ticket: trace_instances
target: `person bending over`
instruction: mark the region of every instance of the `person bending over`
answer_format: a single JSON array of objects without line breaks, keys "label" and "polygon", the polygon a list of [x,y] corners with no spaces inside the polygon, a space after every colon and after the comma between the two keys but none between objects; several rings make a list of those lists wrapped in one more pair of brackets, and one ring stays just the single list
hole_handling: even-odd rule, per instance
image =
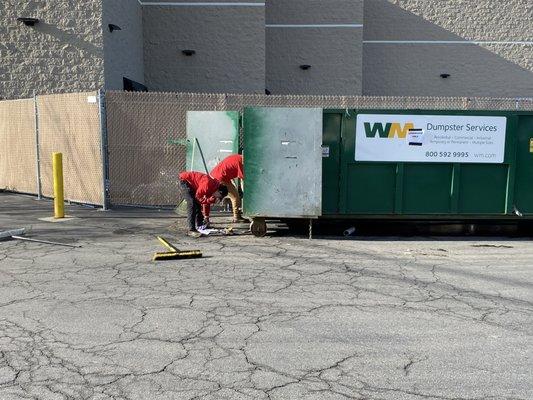
[{"label": "person bending over", "polygon": [[227,196],[228,190],[226,186],[215,179],[205,174],[198,172],[183,172],[179,174],[180,184],[180,191],[183,198],[187,203],[188,235],[196,238],[201,236],[196,227],[202,226],[204,218],[202,214],[201,206],[210,205],[218,201]]},{"label": "person bending over", "polygon": [[[233,182],[234,179],[239,179],[244,180],[243,156],[239,154],[234,154],[227,157],[223,160],[211,171],[210,176],[223,184],[227,187],[232,206],[233,214],[233,222],[235,223],[244,221],[241,212],[241,198],[237,188]],[[207,223],[209,220],[210,207],[208,204],[203,207],[204,214],[207,219]]]}]

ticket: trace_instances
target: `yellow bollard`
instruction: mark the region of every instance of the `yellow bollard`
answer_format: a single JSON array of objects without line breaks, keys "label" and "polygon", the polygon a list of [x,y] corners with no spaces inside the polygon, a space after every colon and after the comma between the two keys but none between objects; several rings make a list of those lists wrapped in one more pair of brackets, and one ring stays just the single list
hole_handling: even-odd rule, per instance
[{"label": "yellow bollard", "polygon": [[64,217],[64,195],[63,176],[62,153],[53,153],[53,167],[54,201],[54,218],[59,219]]}]

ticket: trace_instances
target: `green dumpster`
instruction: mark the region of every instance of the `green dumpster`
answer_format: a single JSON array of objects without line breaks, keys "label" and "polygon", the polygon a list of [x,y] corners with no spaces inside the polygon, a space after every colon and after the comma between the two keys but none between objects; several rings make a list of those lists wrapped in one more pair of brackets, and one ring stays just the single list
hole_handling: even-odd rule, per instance
[{"label": "green dumpster", "polygon": [[[244,197],[244,213],[262,224],[270,218],[399,219],[457,220],[500,219],[515,220],[533,218],[533,191],[530,184],[533,177],[533,115],[527,112],[493,111],[378,110],[322,110],[322,148],[305,149],[298,157],[314,159],[320,151],[321,168],[312,163],[303,166],[297,171],[287,168],[283,161],[286,155],[277,144],[282,127],[273,128],[263,120],[270,119],[279,121],[281,109],[254,108],[244,110],[244,144],[246,184],[251,190]],[[289,181],[295,176],[304,180],[321,174],[321,209],[320,213],[298,214],[308,200],[298,197],[292,192],[288,197],[280,187],[302,190],[296,185],[280,182],[272,187],[264,178],[265,170]],[[286,118],[282,121],[300,140],[298,146],[315,142],[316,131],[302,126],[302,122]],[[292,204],[295,212],[283,213],[288,204]],[[293,118],[307,118],[302,115]]]}]

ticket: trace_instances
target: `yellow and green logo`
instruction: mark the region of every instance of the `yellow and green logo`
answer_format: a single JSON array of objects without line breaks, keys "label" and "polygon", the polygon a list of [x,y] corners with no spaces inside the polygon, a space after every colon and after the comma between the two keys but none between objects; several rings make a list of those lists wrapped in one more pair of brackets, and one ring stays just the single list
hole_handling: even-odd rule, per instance
[{"label": "yellow and green logo", "polygon": [[392,122],[383,124],[384,123],[371,123],[365,122],[364,125],[366,136],[368,138],[375,138],[377,134],[378,138],[387,138],[391,139],[394,138],[405,139],[409,130],[414,129],[414,123],[406,123],[403,125],[399,123]]}]

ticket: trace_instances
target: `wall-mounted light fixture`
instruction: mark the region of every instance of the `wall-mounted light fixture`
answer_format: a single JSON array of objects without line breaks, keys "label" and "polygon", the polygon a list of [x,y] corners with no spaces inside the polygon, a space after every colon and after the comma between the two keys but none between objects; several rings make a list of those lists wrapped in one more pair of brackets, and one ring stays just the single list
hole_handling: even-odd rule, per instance
[{"label": "wall-mounted light fixture", "polygon": [[300,69],[305,70],[309,70],[311,67],[311,65],[303,64],[305,65],[300,65]]},{"label": "wall-mounted light fixture", "polygon": [[186,50],[182,50],[182,53],[186,56],[191,56],[197,53],[195,52],[197,51],[190,49],[184,49]]},{"label": "wall-mounted light fixture", "polygon": [[110,32],[112,33],[114,31],[119,31],[122,29],[118,26],[113,24],[109,24],[108,27]]},{"label": "wall-mounted light fixture", "polygon": [[39,19],[35,18],[25,17],[20,17],[16,19],[18,20],[16,21],[22,22],[24,25],[29,26],[33,26],[39,22]]},{"label": "wall-mounted light fixture", "polygon": [[446,79],[450,77],[450,74],[444,73],[439,75],[441,76],[440,77],[444,79]]}]

